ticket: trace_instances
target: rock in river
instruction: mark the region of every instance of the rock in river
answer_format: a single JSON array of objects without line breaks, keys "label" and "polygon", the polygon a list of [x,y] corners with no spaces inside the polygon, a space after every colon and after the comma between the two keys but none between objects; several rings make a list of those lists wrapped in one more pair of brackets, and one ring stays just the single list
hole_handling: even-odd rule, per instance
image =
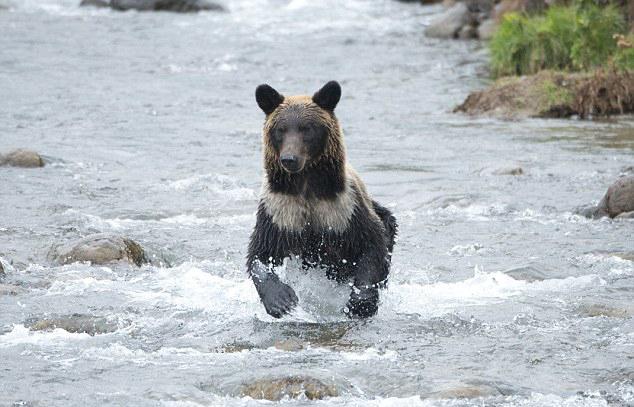
[{"label": "rock in river", "polygon": [[634,176],[627,176],[619,179],[611,185],[597,207],[587,208],[581,212],[583,215],[595,218],[607,217],[614,218],[630,218],[634,217]]},{"label": "rock in river", "polygon": [[44,161],[40,155],[36,152],[30,150],[22,149],[18,149],[11,152],[4,156],[0,156],[0,165],[4,165],[16,167],[31,168],[43,167],[45,165]]},{"label": "rock in river", "polygon": [[47,317],[39,319],[31,319],[24,324],[34,331],[48,331],[56,329],[63,329],[70,333],[86,333],[92,336],[99,334],[110,333],[115,331],[119,328],[117,324],[102,317],[97,317],[89,315],[76,314],[64,316]]},{"label": "rock in river", "polygon": [[27,290],[19,286],[14,285],[10,284],[0,284],[0,296],[6,295],[11,296],[13,296],[21,294],[26,292]]},{"label": "rock in river", "polygon": [[184,12],[213,11],[224,11],[224,8],[219,4],[204,0],[82,0],[79,6],[109,7],[116,10],[123,11],[129,10],[146,11],[161,11]]},{"label": "rock in river", "polygon": [[268,379],[261,379],[243,386],[241,392],[243,396],[248,396],[254,399],[261,399],[273,401],[278,401],[285,397],[293,398],[304,397],[311,400],[319,400],[328,397],[335,397],[339,395],[335,384],[327,384],[315,378],[304,376],[288,376],[288,377]]},{"label": "rock in river", "polygon": [[463,2],[455,4],[441,15],[432,21],[429,26],[425,30],[425,36],[437,38],[457,38],[462,28],[469,23],[469,11],[466,4]]},{"label": "rock in river", "polygon": [[66,244],[54,249],[54,258],[57,263],[62,264],[68,264],[76,262],[90,262],[94,264],[104,264],[119,261],[126,261],[137,266],[140,266],[148,262],[147,258],[143,249],[139,244],[132,240],[124,237],[106,234],[96,234],[88,236],[77,241]]}]

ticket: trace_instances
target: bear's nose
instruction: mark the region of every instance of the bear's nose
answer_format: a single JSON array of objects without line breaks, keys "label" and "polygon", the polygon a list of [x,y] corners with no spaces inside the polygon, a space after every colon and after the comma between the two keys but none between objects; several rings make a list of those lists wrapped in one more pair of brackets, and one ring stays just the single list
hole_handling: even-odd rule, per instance
[{"label": "bear's nose", "polygon": [[299,159],[296,155],[292,155],[288,154],[289,155],[283,155],[280,157],[280,161],[283,167],[292,172],[297,171],[299,168]]}]

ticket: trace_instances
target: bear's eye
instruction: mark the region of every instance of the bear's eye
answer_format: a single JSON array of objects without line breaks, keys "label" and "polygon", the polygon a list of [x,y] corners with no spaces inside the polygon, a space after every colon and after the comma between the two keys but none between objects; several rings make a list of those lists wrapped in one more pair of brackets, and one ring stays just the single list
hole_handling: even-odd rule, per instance
[{"label": "bear's eye", "polygon": [[299,132],[306,136],[312,136],[313,132],[314,134],[314,130],[313,126],[307,125],[300,125],[298,131],[299,129]]},{"label": "bear's eye", "polygon": [[273,129],[272,134],[272,136],[274,140],[280,142],[283,137],[283,136],[286,131],[286,127],[282,126],[281,126]]}]

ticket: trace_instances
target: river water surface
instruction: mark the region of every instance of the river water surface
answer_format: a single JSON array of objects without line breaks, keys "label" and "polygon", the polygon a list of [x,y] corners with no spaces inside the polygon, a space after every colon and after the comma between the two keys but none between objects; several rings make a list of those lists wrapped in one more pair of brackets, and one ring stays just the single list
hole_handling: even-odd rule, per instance
[{"label": "river water surface", "polygon": [[[425,24],[442,9],[387,1],[238,0],[227,3],[228,13],[173,14],[81,9],[71,0],[0,0],[8,9],[0,10],[0,153],[23,146],[42,152],[48,164],[41,169],[0,168],[0,258],[7,271],[3,283],[22,287],[16,295],[0,295],[0,405],[66,406],[247,406],[271,403],[242,396],[241,386],[263,378],[305,375],[336,385],[340,396],[315,402],[304,399],[283,401],[288,405],[385,406],[633,406],[634,400],[634,221],[588,220],[574,214],[574,207],[598,201],[610,183],[634,164],[634,123],[630,117],[608,122],[475,119],[449,113],[471,90],[486,85],[486,52],[479,43],[430,40],[422,35]],[[243,268],[262,175],[260,130],[263,117],[254,100],[254,88],[265,81],[285,94],[312,93],[331,78],[341,82],[344,94],[337,110],[346,135],[348,155],[375,198],[393,210],[400,224],[390,283],[376,317],[364,322],[350,322],[339,311],[347,293],[318,275],[303,275],[292,262],[282,271],[300,296],[300,309],[279,321],[267,317]],[[153,266],[53,265],[48,254],[53,246],[99,232],[129,236],[142,244],[153,257]],[[76,314],[105,319],[110,329],[93,336],[61,329],[33,331],[29,321]],[[521,166],[522,175],[508,175]]]}]

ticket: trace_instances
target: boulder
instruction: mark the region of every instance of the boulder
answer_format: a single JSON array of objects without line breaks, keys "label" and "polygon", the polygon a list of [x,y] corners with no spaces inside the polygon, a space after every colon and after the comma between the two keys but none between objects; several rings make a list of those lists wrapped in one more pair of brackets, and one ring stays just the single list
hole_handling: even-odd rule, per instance
[{"label": "boulder", "polygon": [[260,399],[274,401],[278,401],[285,397],[292,398],[305,397],[310,400],[320,400],[329,397],[337,397],[339,394],[335,384],[327,384],[315,378],[304,376],[287,376],[289,377],[266,379],[261,379],[249,384],[242,385],[241,395],[250,397],[254,399]]},{"label": "boulder", "polygon": [[4,165],[16,167],[31,168],[43,167],[45,165],[44,161],[40,155],[36,152],[30,150],[22,149],[18,149],[11,152],[4,156],[0,156],[0,165]]},{"label": "boulder", "polygon": [[457,38],[462,28],[470,23],[470,18],[469,11],[466,4],[462,2],[455,4],[431,22],[429,26],[426,27],[425,32],[425,36],[436,38]]},{"label": "boulder", "polygon": [[76,262],[89,262],[93,264],[104,264],[121,261],[127,262],[139,266],[148,262],[147,258],[143,249],[139,244],[132,240],[124,237],[106,234],[95,234],[61,246],[54,249],[54,261],[60,264],[68,264]]},{"label": "boulder", "polygon": [[110,0],[110,7],[116,10],[124,11],[128,10],[147,11],[161,11],[184,12],[213,11],[224,11],[224,8],[219,4],[204,0]]},{"label": "boulder", "polygon": [[107,320],[106,318],[80,314],[73,314],[65,316],[45,317],[41,319],[33,319],[26,321],[25,326],[34,331],[50,331],[56,329],[63,329],[70,333],[86,333],[92,336],[99,334],[112,333],[118,329],[118,324]]},{"label": "boulder", "polygon": [[619,179],[612,184],[608,189],[605,195],[598,205],[594,210],[587,210],[584,214],[594,218],[606,217],[615,218],[615,217],[624,218],[629,218],[632,216],[631,212],[634,212],[634,176],[627,176]]}]

